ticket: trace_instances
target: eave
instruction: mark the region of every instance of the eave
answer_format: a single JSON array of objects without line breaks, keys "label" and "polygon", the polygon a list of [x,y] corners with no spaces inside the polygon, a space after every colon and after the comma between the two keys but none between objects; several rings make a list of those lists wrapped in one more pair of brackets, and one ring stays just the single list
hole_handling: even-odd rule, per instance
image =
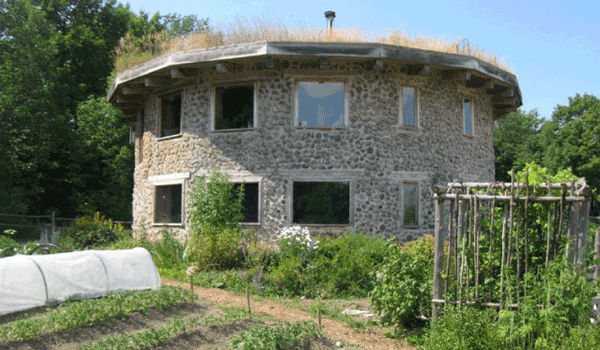
[{"label": "eave", "polygon": [[264,41],[251,43],[177,52],[153,59],[117,74],[108,94],[108,100],[127,115],[134,115],[143,104],[144,96],[161,88],[182,86],[190,84],[190,80],[201,81],[207,69],[218,72],[222,70],[235,69],[235,64],[251,63],[260,64],[267,68],[274,68],[273,61],[324,59],[326,60],[347,59],[364,62],[365,68],[373,70],[382,62],[401,65],[406,75],[427,75],[433,69],[444,79],[449,79],[467,88],[484,90],[491,97],[494,119],[499,119],[522,105],[521,92],[515,75],[482,60],[471,56],[374,43],[268,42]]}]

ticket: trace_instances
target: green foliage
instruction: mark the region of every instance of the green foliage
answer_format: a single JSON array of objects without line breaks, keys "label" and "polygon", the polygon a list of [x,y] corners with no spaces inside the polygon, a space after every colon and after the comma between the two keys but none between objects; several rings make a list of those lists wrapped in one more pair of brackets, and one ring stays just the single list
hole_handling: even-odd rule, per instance
[{"label": "green foliage", "polygon": [[50,333],[85,326],[90,326],[98,322],[105,322],[119,318],[123,319],[129,314],[136,311],[147,313],[149,308],[165,309],[170,306],[193,302],[198,297],[189,291],[184,289],[163,285],[162,289],[137,292],[113,293],[101,299],[89,299],[73,302],[64,303],[58,308],[53,309],[38,318],[32,318],[14,321],[0,326],[0,339],[7,340],[21,340],[33,338],[41,334]]},{"label": "green foliage", "polygon": [[539,133],[543,120],[538,114],[537,109],[526,113],[520,110],[508,114],[505,118],[495,121],[494,126],[494,140],[496,180],[501,181],[510,181],[510,169],[521,170],[527,162],[540,161],[543,147],[540,143],[539,138]]},{"label": "green foliage", "polygon": [[443,310],[444,314],[426,330],[424,335],[417,342],[425,349],[594,349],[600,342],[600,328],[590,323],[589,318],[592,307],[591,300],[597,293],[594,286],[582,274],[570,269],[564,261],[560,259],[551,263],[548,268],[535,274],[525,276],[530,289],[527,295],[520,300],[519,309],[503,309],[499,311],[492,309],[481,310],[475,307],[465,306],[460,307],[448,306]]},{"label": "green foliage", "polygon": [[425,235],[416,240],[400,246],[392,242],[388,246],[387,253],[383,263],[377,272],[377,283],[370,295],[371,301],[377,312],[384,314],[384,322],[399,327],[409,326],[417,322],[417,317],[422,315],[429,316],[431,312],[431,304],[433,269],[434,249],[433,236]]},{"label": "green foliage", "polygon": [[365,297],[375,284],[375,277],[371,272],[383,261],[386,251],[386,243],[382,238],[369,236],[354,231],[350,231],[337,238],[329,237],[323,238],[318,244],[318,248],[311,250],[305,243],[294,240],[290,244],[284,239],[279,242],[280,246],[279,264],[269,270],[266,276],[266,283],[272,283],[281,292],[287,295],[314,297],[346,297],[350,296]]},{"label": "green foliage", "polygon": [[243,217],[241,213],[244,194],[244,186],[237,186],[229,181],[228,175],[217,172],[212,172],[209,177],[205,176],[197,177],[191,193],[189,197],[192,210],[190,216],[190,228],[193,233],[201,232],[203,229],[212,228],[219,229],[227,227],[237,227],[240,221]]},{"label": "green foliage", "polygon": [[459,349],[463,350],[496,349],[514,349],[510,347],[503,347],[500,335],[497,329],[497,321],[496,311],[492,309],[485,309],[481,310],[474,307],[458,307],[450,306],[444,309],[444,314],[426,330],[420,345],[423,349],[430,350],[452,350]]},{"label": "green foliage", "polygon": [[192,209],[190,215],[190,228],[191,238],[189,246],[191,260],[201,269],[226,269],[240,267],[243,262],[243,255],[240,243],[243,235],[238,226],[240,221],[243,217],[241,213],[244,193],[244,186],[237,186],[229,182],[229,177],[225,174],[217,172],[212,172],[209,177],[198,177],[189,197]]},{"label": "green foliage", "polygon": [[195,317],[184,321],[182,318],[177,318],[171,321],[159,328],[153,328],[132,334],[124,334],[103,338],[96,342],[83,347],[81,349],[89,350],[120,349],[146,349],[159,344],[182,334],[187,334],[190,330],[194,330],[199,325],[200,321],[199,317]]},{"label": "green foliage", "polygon": [[81,249],[85,248],[106,246],[130,235],[120,224],[113,223],[113,221],[102,216],[98,212],[92,217],[86,216],[76,219],[75,223],[62,233],[59,242],[59,246],[69,250]]},{"label": "green foliage", "polygon": [[0,255],[3,256],[11,256],[16,254],[20,246],[18,243],[11,238],[3,235],[0,235]]},{"label": "green foliage", "polygon": [[244,235],[238,228],[223,228],[219,229],[206,227],[202,231],[193,233],[189,243],[189,250],[190,260],[195,263],[198,268],[203,269],[217,269],[221,270],[241,267],[244,261],[242,249],[240,245],[240,241]]},{"label": "green foliage", "polygon": [[309,347],[312,339],[322,336],[321,332],[315,324],[311,321],[301,321],[283,326],[256,326],[236,337],[231,344],[233,349],[246,350],[253,350],[272,349],[276,350],[299,349],[305,349]]}]

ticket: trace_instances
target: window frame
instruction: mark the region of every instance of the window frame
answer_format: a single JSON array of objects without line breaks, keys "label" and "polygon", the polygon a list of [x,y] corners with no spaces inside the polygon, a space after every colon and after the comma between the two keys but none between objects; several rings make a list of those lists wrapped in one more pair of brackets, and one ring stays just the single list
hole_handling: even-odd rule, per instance
[{"label": "window frame", "polygon": [[[290,185],[288,193],[289,195],[289,225],[296,225],[312,227],[353,227],[354,223],[354,187],[355,185],[353,180],[344,178],[336,179],[294,178],[289,180]],[[305,223],[299,223],[295,222],[294,213],[294,185],[296,182],[309,183],[326,183],[331,182],[344,183],[348,183],[348,223],[342,224]]]},{"label": "window frame", "polygon": [[234,184],[257,184],[258,188],[257,209],[257,221],[255,222],[240,221],[239,224],[246,226],[260,226],[262,223],[262,185],[261,187],[262,182],[260,179],[238,180],[231,180],[230,178],[230,182]]},{"label": "window frame", "polygon": [[[475,107],[474,98],[470,96],[463,96],[462,99],[462,119],[463,131],[463,135],[469,137],[473,137],[475,136],[474,129],[475,129],[474,122]],[[466,119],[467,116],[465,108],[468,101],[471,105],[469,119],[470,117],[470,124],[471,128],[470,133],[467,133],[466,126],[467,126]]]},{"label": "window frame", "polygon": [[[158,96],[157,109],[157,140],[166,140],[181,137],[183,132],[183,107],[184,95],[183,90],[173,92],[169,93]],[[179,127],[179,132],[173,135],[161,136],[163,130],[162,125],[163,117],[162,113],[163,101],[164,99],[172,97],[177,95],[181,96],[180,97],[180,104]]]},{"label": "window frame", "polygon": [[[152,176],[148,178],[153,187],[152,192],[152,225],[156,226],[185,227],[186,212],[185,207],[186,179],[191,175],[187,172],[185,173],[176,173],[164,175]],[[174,186],[181,185],[181,222],[156,222],[157,206],[156,196],[158,187]]]},{"label": "window frame", "polygon": [[[349,94],[348,90],[349,82],[348,78],[332,77],[308,77],[300,76],[295,79],[294,84],[294,125],[295,129],[300,130],[344,130],[348,128],[349,124]],[[343,105],[344,113],[343,120],[344,118],[344,125],[340,127],[326,126],[303,126],[299,125],[300,99],[300,83],[304,82],[331,83],[343,83],[343,95],[344,101]]]},{"label": "window frame", "polygon": [[[402,181],[402,192],[401,204],[402,208],[401,217],[401,227],[406,228],[417,228],[420,222],[419,217],[420,211],[420,187],[418,182],[414,181]],[[415,223],[406,223],[406,195],[405,186],[408,185],[414,185],[415,187],[416,198],[415,213]]]},{"label": "window frame", "polygon": [[[398,90],[399,94],[399,102],[398,106],[399,110],[399,125],[404,129],[415,130],[419,129],[420,116],[419,113],[419,91],[418,86],[414,85],[406,84],[399,84]],[[414,125],[406,125],[404,121],[405,112],[404,109],[404,88],[414,88],[414,96],[415,96],[414,100],[415,117],[414,115],[415,121]]]},{"label": "window frame", "polygon": [[[255,80],[250,80],[246,81],[242,80],[240,81],[222,82],[214,83],[212,84],[210,110],[211,117],[210,128],[211,132],[217,133],[238,132],[244,132],[253,131],[258,128],[258,115],[257,117],[258,108],[257,104],[258,98],[258,92],[257,85]],[[253,124],[252,128],[224,129],[216,129],[216,119],[217,115],[216,111],[217,103],[217,88],[232,88],[244,86],[250,86],[251,84],[253,91]]]}]

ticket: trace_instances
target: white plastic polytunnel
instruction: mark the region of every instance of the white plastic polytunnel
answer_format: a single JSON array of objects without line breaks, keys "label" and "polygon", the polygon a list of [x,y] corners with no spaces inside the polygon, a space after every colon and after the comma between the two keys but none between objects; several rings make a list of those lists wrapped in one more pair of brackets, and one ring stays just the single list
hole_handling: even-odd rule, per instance
[{"label": "white plastic polytunnel", "polygon": [[126,250],[94,250],[46,255],[18,255],[0,259],[0,316],[5,314],[72,299],[96,298],[105,295],[109,292],[154,289],[160,288],[160,277],[150,254],[145,248],[137,248]]}]

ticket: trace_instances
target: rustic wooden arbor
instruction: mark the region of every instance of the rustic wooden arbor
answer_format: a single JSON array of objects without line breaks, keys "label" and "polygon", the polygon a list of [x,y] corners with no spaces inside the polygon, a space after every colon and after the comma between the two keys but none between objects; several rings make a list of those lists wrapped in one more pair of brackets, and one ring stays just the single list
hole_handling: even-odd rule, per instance
[{"label": "rustic wooden arbor", "polygon": [[[451,183],[446,187],[434,187],[435,213],[435,250],[433,292],[433,319],[437,318],[439,304],[475,304],[496,307],[516,307],[520,298],[527,293],[527,285],[522,278],[535,266],[546,266],[563,251],[568,261],[582,268],[585,258],[589,213],[590,192],[584,178],[579,182],[563,183],[545,183],[536,189],[527,183]],[[600,235],[596,235],[596,256],[600,258]],[[593,276],[598,279],[598,268]]]}]

